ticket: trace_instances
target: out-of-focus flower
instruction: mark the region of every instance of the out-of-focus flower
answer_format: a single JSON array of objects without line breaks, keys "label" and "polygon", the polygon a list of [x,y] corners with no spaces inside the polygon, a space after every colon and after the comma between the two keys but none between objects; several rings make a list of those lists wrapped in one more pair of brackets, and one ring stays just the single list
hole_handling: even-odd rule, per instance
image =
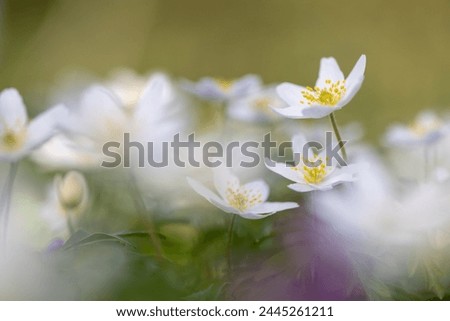
[{"label": "out-of-focus flower", "polygon": [[[83,169],[89,169],[101,163],[102,155],[99,155],[92,141],[83,137],[70,137],[70,138],[63,134],[58,134],[32,153],[31,158],[41,166],[47,169],[72,168]],[[93,146],[90,149],[89,146]]]},{"label": "out-of-focus flower", "polygon": [[[138,101],[132,106],[125,105],[115,93],[103,86],[97,85],[92,86],[83,92],[79,104],[71,108],[69,116],[64,124],[65,136],[54,144],[43,147],[35,156],[40,158],[40,163],[45,163],[45,159],[50,159],[50,163],[54,164],[55,154],[61,157],[60,165],[65,168],[69,167],[82,168],[92,165],[98,166],[104,158],[102,148],[106,142],[123,142],[125,133],[130,133],[130,140],[142,142],[144,146],[149,142],[160,142],[164,136],[165,140],[172,138],[175,133],[180,132],[188,120],[177,116],[181,111],[181,103],[177,99],[169,80],[164,74],[156,74],[151,76],[146,85],[142,90]],[[64,145],[63,154],[59,148],[59,145]],[[118,148],[117,152],[121,153],[122,149]]]},{"label": "out-of-focus flower", "polygon": [[65,107],[61,105],[55,106],[42,114],[29,123],[26,108],[20,95],[17,90],[13,88],[3,90],[0,94],[0,160],[10,162],[15,162],[28,155],[33,150],[43,144],[55,134],[59,121],[65,117],[67,112]]},{"label": "out-of-focus flower", "polygon": [[193,189],[211,203],[225,212],[238,215],[244,218],[251,219],[261,219],[281,211],[298,207],[298,204],[293,202],[267,202],[269,194],[269,187],[264,181],[260,180],[241,185],[239,179],[228,170],[222,169],[217,169],[214,173],[214,184],[219,196],[194,179],[188,178],[188,182]]},{"label": "out-of-focus flower", "polygon": [[[296,183],[287,186],[291,189],[298,192],[308,192],[316,190],[324,191],[332,189],[334,186],[344,182],[352,182],[356,180],[359,167],[357,164],[350,164],[346,166],[339,166],[327,160],[326,150],[325,148],[307,159],[304,154],[295,166],[289,166],[285,163],[272,163],[272,165],[266,164],[267,168],[280,175]],[[307,143],[306,138],[302,135],[293,136],[293,151],[296,156],[303,154],[303,146]]]},{"label": "out-of-focus flower", "polygon": [[273,112],[272,108],[282,108],[287,106],[284,101],[279,98],[274,87],[269,87],[260,91],[253,93],[241,98],[231,101],[227,109],[227,113],[229,117],[240,121],[257,123],[260,122],[265,123],[281,119],[278,114]]},{"label": "out-of-focus flower", "polygon": [[319,77],[314,87],[304,87],[289,83],[282,83],[277,88],[278,95],[290,106],[285,108],[274,108],[274,110],[285,117],[297,119],[318,118],[324,117],[345,106],[354,96],[360,88],[364,79],[364,75],[366,63],[366,58],[363,54],[359,59],[346,79],[343,74],[334,58],[322,58],[320,66]]},{"label": "out-of-focus flower", "polygon": [[387,144],[394,146],[407,147],[411,147],[431,144],[436,142],[442,138],[448,132],[449,126],[444,123],[436,114],[430,111],[426,111],[419,114],[414,121],[409,125],[395,124],[389,128],[385,138]]},{"label": "out-of-focus flower", "polygon": [[193,93],[203,99],[217,101],[226,101],[247,95],[253,92],[260,90],[261,85],[261,81],[259,77],[255,75],[246,75],[241,78],[232,80],[228,79],[206,77],[201,79],[197,83],[186,80],[182,81],[181,86],[191,93]]},{"label": "out-of-focus flower", "polygon": [[[314,204],[318,215],[346,238],[346,242],[355,262],[367,262],[356,266],[360,273],[362,280],[372,297],[389,298],[392,294],[389,290],[389,284],[408,293],[427,295],[427,290],[441,298],[450,283],[444,271],[449,271],[449,251],[450,243],[447,236],[450,226],[450,219],[448,215],[448,188],[440,184],[430,183],[413,186],[409,185],[407,191],[397,188],[391,177],[377,161],[372,159],[370,170],[360,173],[360,180],[350,188],[342,188],[317,197]],[[387,290],[381,291],[372,287],[374,280],[382,284]]]},{"label": "out-of-focus flower", "polygon": [[136,105],[139,100],[146,85],[148,81],[148,77],[142,76],[137,74],[133,71],[128,69],[121,69],[114,72],[111,76],[104,84],[107,88],[114,92],[121,101],[125,108],[133,109]]},{"label": "out-of-focus flower", "polygon": [[69,171],[65,176],[57,178],[58,197],[61,204],[65,209],[69,210],[73,210],[77,208],[86,202],[87,197],[88,193],[86,181],[83,175],[76,171]]}]

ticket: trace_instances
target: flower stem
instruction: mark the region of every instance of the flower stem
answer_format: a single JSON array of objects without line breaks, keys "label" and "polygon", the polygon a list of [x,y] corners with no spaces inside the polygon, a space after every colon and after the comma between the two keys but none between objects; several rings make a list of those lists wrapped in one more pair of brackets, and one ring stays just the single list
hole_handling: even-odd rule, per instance
[{"label": "flower stem", "polygon": [[233,230],[235,223],[237,215],[233,214],[231,219],[228,231],[228,235],[227,252],[227,259],[228,271],[231,272],[232,268],[232,250],[233,234]]},{"label": "flower stem", "polygon": [[[151,218],[147,216],[144,216],[150,238],[156,253],[156,257],[161,260],[164,256],[162,246],[159,238],[156,231],[156,228]],[[130,177],[131,187],[132,196],[138,196],[136,197],[132,197],[135,203],[136,209],[141,213],[145,213],[149,212],[147,208],[137,185],[136,180],[133,174],[134,173],[130,173]]]},{"label": "flower stem", "polygon": [[71,237],[75,232],[75,229],[72,220],[73,213],[74,214],[72,210],[68,210],[66,213],[66,217],[67,227],[69,231]]},{"label": "flower stem", "polygon": [[1,211],[0,213],[2,222],[1,239],[2,249],[4,250],[6,249],[7,235],[9,220],[9,216],[11,200],[13,186],[17,172],[18,166],[18,162],[11,162],[7,178],[2,191],[0,201],[1,199]]},{"label": "flower stem", "polygon": [[342,152],[342,154],[344,161],[347,161],[347,155],[344,142],[343,142],[339,131],[334,113],[332,113],[329,115],[333,130],[335,135]]}]

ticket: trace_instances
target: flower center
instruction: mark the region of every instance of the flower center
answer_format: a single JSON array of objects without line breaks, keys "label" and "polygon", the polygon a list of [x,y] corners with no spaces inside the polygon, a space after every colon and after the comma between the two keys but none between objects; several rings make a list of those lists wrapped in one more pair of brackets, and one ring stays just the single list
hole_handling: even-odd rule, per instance
[{"label": "flower center", "polygon": [[345,80],[338,80],[337,82],[333,82],[328,79],[325,82],[325,87],[321,88],[315,86],[314,88],[310,87],[306,87],[306,90],[301,91],[303,98],[306,100],[301,100],[300,103],[304,104],[306,103],[310,105],[313,104],[318,104],[324,106],[328,106],[332,107],[336,105],[341,100],[344,95],[346,91],[345,84]]},{"label": "flower center", "polygon": [[409,128],[416,136],[421,137],[422,137],[434,131],[439,129],[443,125],[437,120],[433,120],[435,121],[425,122],[419,122],[417,121],[413,123],[409,126]]},{"label": "flower center", "polygon": [[272,102],[273,104],[273,100],[267,97],[261,97],[263,98],[259,98],[255,99],[252,103],[252,107],[253,105],[254,109],[259,110],[263,112],[265,112],[269,110],[269,106]]},{"label": "flower center", "polygon": [[233,80],[218,78],[216,79],[215,80],[216,84],[220,87],[221,90],[225,91],[229,91],[231,88],[234,82]]},{"label": "flower center", "polygon": [[314,155],[314,159],[311,163],[320,161],[320,164],[316,166],[308,166],[305,164],[305,160],[303,161],[304,165],[302,167],[300,164],[295,167],[291,167],[292,170],[302,172],[298,174],[300,174],[308,184],[319,184],[324,180],[328,173],[326,166],[326,162],[320,156]]},{"label": "flower center", "polygon": [[261,193],[257,191],[246,189],[241,186],[233,188],[230,184],[226,191],[226,198],[229,204],[234,208],[240,211],[244,211],[254,206],[263,202]]},{"label": "flower center", "polygon": [[24,144],[26,131],[24,129],[18,132],[16,132],[10,129],[7,129],[3,134],[1,137],[1,145],[2,149],[9,151],[13,151],[19,149]]},{"label": "flower center", "polygon": [[321,164],[315,167],[309,167],[305,165],[303,167],[303,173],[305,181],[311,184],[317,184],[323,181],[327,174],[326,164],[323,161]]}]

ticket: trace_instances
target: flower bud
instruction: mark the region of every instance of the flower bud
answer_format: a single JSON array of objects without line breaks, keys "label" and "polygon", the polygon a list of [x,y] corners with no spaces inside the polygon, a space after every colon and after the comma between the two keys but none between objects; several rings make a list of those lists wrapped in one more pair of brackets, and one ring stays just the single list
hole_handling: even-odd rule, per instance
[{"label": "flower bud", "polygon": [[78,208],[85,200],[87,196],[87,185],[84,177],[81,173],[74,171],[70,171],[64,176],[59,178],[57,182],[57,186],[58,196],[60,203],[62,207],[68,210],[72,210]]}]

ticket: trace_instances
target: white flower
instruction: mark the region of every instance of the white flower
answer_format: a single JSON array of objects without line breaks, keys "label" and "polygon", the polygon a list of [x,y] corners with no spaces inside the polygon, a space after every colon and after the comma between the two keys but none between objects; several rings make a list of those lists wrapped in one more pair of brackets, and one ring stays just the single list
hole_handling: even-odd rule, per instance
[{"label": "white flower", "polygon": [[232,80],[226,79],[205,77],[201,79],[196,83],[186,80],[182,82],[182,87],[202,98],[207,100],[220,101],[224,101],[244,96],[260,89],[261,81],[259,77],[255,75],[246,75],[239,79]]},{"label": "white flower", "polygon": [[[149,142],[172,138],[175,133],[180,132],[187,120],[176,116],[180,113],[182,105],[176,100],[174,91],[167,77],[161,74],[155,74],[149,79],[138,100],[133,106],[126,105],[112,92],[103,86],[95,85],[87,89],[82,95],[79,104],[72,109],[65,126],[67,135],[76,145],[80,146],[84,154],[88,154],[94,161],[93,152],[102,157],[102,146],[108,142],[123,142],[125,132],[130,134],[131,141],[140,141],[145,145]],[[77,151],[72,148],[72,153]]]},{"label": "white flower", "polygon": [[227,113],[230,118],[246,122],[269,122],[274,121],[280,118],[278,114],[273,112],[272,108],[280,108],[288,106],[283,102],[276,93],[275,87],[268,87],[262,90],[252,93],[241,98],[236,99],[230,102],[227,109]]},{"label": "white flower", "polygon": [[33,150],[41,145],[49,139],[55,134],[57,128],[58,122],[66,116],[66,108],[61,105],[54,107],[43,113],[29,123],[27,112],[21,96],[15,88],[4,89],[0,94],[0,161],[15,162],[26,156]]},{"label": "white flower", "polygon": [[211,203],[227,213],[236,214],[248,219],[262,219],[277,212],[298,207],[298,203],[288,202],[266,202],[269,195],[269,187],[264,181],[260,180],[241,185],[239,179],[227,170],[221,169],[217,169],[214,173],[214,184],[219,196],[194,179],[188,178],[188,183],[195,191],[206,199]]},{"label": "white flower", "polygon": [[[285,163],[266,163],[266,167],[272,171],[296,183],[287,186],[291,189],[298,192],[308,192],[316,190],[324,191],[332,189],[335,186],[344,182],[352,182],[356,180],[358,171],[360,166],[355,164],[346,165],[341,167],[331,162],[327,164],[326,148],[322,150],[307,159],[305,154],[301,160],[299,160],[296,166],[289,166]],[[303,146],[308,143],[302,135],[298,135],[293,138],[293,151],[295,155],[301,155],[303,152]]]},{"label": "white flower", "polygon": [[314,198],[316,213],[336,231],[345,237],[345,244],[358,270],[365,287],[370,291],[374,280],[384,283],[402,287],[407,292],[426,295],[431,290],[441,298],[450,284],[448,273],[450,261],[449,252],[450,246],[450,223],[448,193],[448,186],[434,183],[415,185],[409,184],[403,192],[392,180],[392,176],[372,157],[370,170],[361,172],[359,181],[350,188],[345,187]]},{"label": "white flower", "polygon": [[414,122],[409,125],[405,125],[397,124],[390,127],[386,135],[386,143],[393,146],[409,147],[432,144],[436,142],[444,136],[448,131],[448,125],[445,125],[443,121],[439,119],[437,115],[430,111],[426,111],[419,114],[416,118]]},{"label": "white flower", "polygon": [[310,87],[304,87],[289,83],[280,84],[277,88],[279,96],[290,106],[285,108],[274,108],[274,110],[285,117],[297,119],[318,118],[324,117],[345,106],[354,96],[360,88],[364,79],[364,75],[366,63],[366,58],[363,54],[357,62],[348,77],[345,80],[343,74],[334,58],[322,58],[320,66],[319,76],[314,88]]}]

